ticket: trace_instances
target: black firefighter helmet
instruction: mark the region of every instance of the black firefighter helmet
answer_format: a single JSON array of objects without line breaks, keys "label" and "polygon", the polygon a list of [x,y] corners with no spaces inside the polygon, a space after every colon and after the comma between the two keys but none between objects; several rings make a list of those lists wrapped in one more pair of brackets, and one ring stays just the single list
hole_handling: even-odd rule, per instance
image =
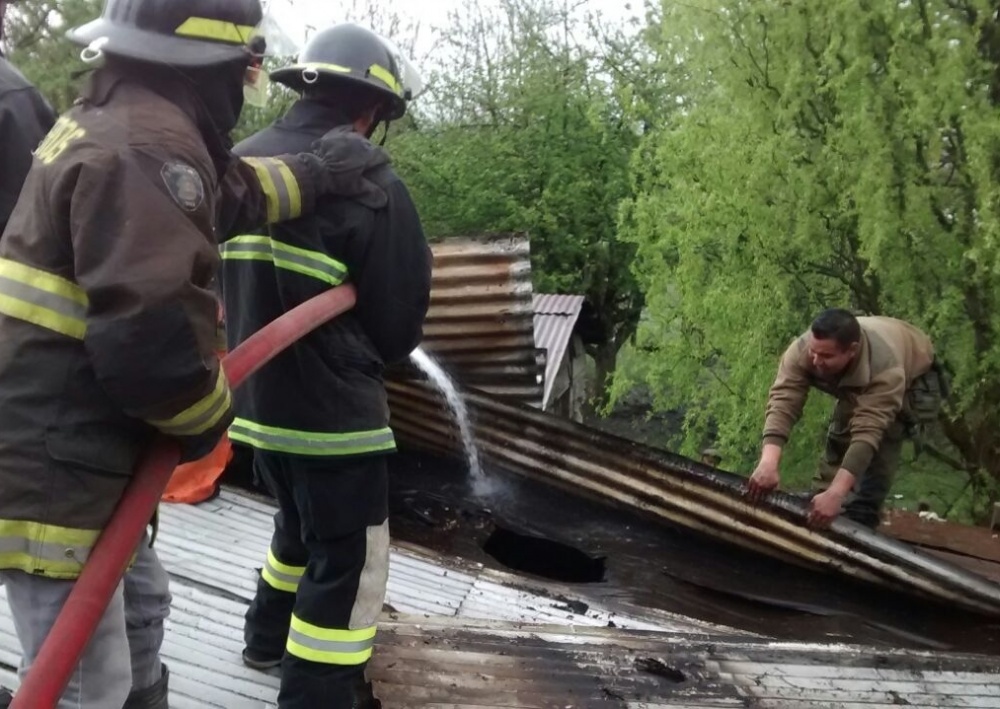
[{"label": "black firefighter helmet", "polygon": [[263,18],[260,0],[105,0],[103,12],[99,18],[69,31],[66,36],[73,42],[110,55],[159,64],[167,64],[179,67],[194,67],[224,64],[247,56],[247,47],[253,43],[255,53],[262,54],[264,49],[256,38],[256,30]]},{"label": "black firefighter helmet", "polygon": [[294,65],[273,71],[270,76],[272,80],[300,92],[311,86],[321,88],[327,85],[334,89],[339,82],[350,82],[370,88],[388,102],[378,120],[395,121],[404,115],[412,92],[404,83],[404,60],[385,39],[372,31],[352,23],[342,23],[317,33],[307,42]]}]

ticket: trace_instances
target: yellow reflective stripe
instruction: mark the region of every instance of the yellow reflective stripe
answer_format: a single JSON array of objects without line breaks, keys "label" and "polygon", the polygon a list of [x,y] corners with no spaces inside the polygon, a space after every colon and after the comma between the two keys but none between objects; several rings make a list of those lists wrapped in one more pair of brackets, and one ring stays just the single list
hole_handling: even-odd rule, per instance
[{"label": "yellow reflective stripe", "polygon": [[256,158],[244,158],[244,161],[253,168],[256,174],[265,198],[267,224],[278,222],[279,204],[280,199],[274,181],[268,168]]},{"label": "yellow reflective stripe", "polygon": [[85,530],[22,520],[0,520],[0,569],[14,569],[55,578],[72,579],[78,576],[100,534],[100,530]]},{"label": "yellow reflective stripe", "polygon": [[305,573],[306,567],[291,566],[283,563],[278,560],[271,549],[269,549],[266,561],[261,573],[264,580],[274,588],[285,592],[296,593],[301,576]]},{"label": "yellow reflective stripe", "polygon": [[[403,93],[403,87],[389,69],[378,64],[372,64],[366,72],[384,83],[394,93],[400,97]],[[335,73],[350,74],[354,71],[349,67],[329,63],[313,62],[305,62],[289,67],[290,70],[299,71],[327,71]],[[361,76],[360,71],[355,74]]]},{"label": "yellow reflective stripe", "polygon": [[309,250],[274,240],[269,237],[254,235],[242,235],[228,240],[219,247],[223,260],[250,260],[271,261],[275,266],[317,279],[334,286],[342,284],[347,276],[347,266],[341,262],[322,252]]},{"label": "yellow reflective stripe", "polygon": [[257,449],[291,454],[321,456],[344,456],[395,450],[395,439],[392,430],[388,427],[374,430],[343,433],[332,433],[300,431],[263,425],[243,418],[236,418],[228,431],[230,439],[249,445]]},{"label": "yellow reflective stripe", "polygon": [[267,210],[267,223],[271,224],[299,217],[302,213],[302,203],[301,190],[292,170],[282,160],[275,158],[245,158],[244,161],[254,169],[264,194]]},{"label": "yellow reflective stripe", "polygon": [[79,286],[69,280],[43,270],[3,258],[0,261],[0,313],[28,322],[76,339],[83,339],[86,331],[86,313],[88,301],[86,294]]},{"label": "yellow reflective stripe", "polygon": [[213,40],[238,44],[248,44],[255,31],[255,27],[214,19],[198,17],[190,17],[175,30],[175,34],[188,37]]},{"label": "yellow reflective stripe", "polygon": [[389,70],[382,66],[377,64],[373,64],[368,71],[370,75],[378,79],[387,85],[390,90],[397,95],[401,96],[403,92],[401,85],[393,74]]},{"label": "yellow reflective stripe", "polygon": [[338,73],[350,74],[352,70],[348,67],[330,63],[310,62],[305,62],[289,68],[299,71],[313,70],[314,71],[328,71]]},{"label": "yellow reflective stripe", "polygon": [[324,664],[343,665],[357,665],[362,664],[371,658],[377,630],[374,626],[356,630],[323,628],[306,622],[293,613],[286,648],[291,655],[310,661]]},{"label": "yellow reflective stripe", "polygon": [[219,422],[231,407],[231,393],[224,372],[220,366],[216,378],[216,382],[212,391],[197,402],[170,419],[162,420],[149,420],[149,423],[169,435],[182,436],[197,435],[209,430]]}]

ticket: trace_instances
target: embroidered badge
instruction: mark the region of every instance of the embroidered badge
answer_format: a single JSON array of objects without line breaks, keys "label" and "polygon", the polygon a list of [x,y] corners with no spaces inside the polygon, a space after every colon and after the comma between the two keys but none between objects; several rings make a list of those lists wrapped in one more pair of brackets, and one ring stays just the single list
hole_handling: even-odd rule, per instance
[{"label": "embroidered badge", "polygon": [[161,176],[172,198],[184,211],[193,212],[201,206],[205,196],[203,183],[201,177],[195,169],[183,163],[165,163],[161,169]]}]

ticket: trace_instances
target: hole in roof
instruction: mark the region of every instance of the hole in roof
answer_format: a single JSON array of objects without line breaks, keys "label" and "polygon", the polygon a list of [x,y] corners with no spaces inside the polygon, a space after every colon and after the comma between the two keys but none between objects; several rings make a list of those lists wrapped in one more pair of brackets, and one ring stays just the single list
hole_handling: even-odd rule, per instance
[{"label": "hole in roof", "polygon": [[482,547],[485,552],[507,568],[564,583],[598,583],[604,581],[606,568],[605,557],[594,557],[572,546],[547,538],[525,534],[497,525]]}]

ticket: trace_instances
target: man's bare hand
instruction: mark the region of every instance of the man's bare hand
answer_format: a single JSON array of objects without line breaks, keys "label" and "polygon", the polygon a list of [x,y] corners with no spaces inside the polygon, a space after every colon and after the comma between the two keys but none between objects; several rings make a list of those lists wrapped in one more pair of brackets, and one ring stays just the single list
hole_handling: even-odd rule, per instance
[{"label": "man's bare hand", "polygon": [[777,488],[780,482],[780,477],[777,465],[770,462],[762,460],[758,465],[747,483],[746,495],[752,503],[757,504],[766,498],[771,492]]},{"label": "man's bare hand", "polygon": [[812,528],[826,529],[841,512],[844,499],[844,495],[836,489],[831,488],[814,496],[811,501],[808,523]]}]

